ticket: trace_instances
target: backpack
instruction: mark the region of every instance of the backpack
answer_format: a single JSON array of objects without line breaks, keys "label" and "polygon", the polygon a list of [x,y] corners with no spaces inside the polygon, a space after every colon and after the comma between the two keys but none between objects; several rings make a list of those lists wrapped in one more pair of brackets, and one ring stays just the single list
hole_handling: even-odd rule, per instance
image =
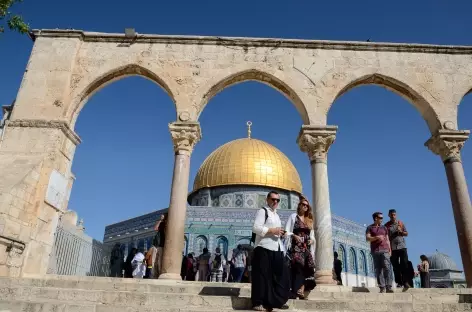
[{"label": "backpack", "polygon": [[[251,237],[250,244],[254,245],[255,244],[256,234],[253,232]],[[265,219],[264,224],[267,221],[268,217],[268,212],[266,208],[265,207],[261,208],[264,209],[265,213]]]},{"label": "backpack", "polygon": [[212,269],[215,270],[219,270],[221,266],[222,261],[221,260],[221,254],[217,254],[219,255],[216,255],[212,263]]}]

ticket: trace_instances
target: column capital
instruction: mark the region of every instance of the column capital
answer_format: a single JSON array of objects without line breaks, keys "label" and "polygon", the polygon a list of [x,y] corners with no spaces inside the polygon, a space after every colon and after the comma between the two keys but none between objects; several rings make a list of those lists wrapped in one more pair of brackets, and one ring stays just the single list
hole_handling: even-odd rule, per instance
[{"label": "column capital", "polygon": [[448,162],[461,161],[460,151],[464,145],[465,141],[469,138],[470,130],[446,130],[440,129],[427,141],[425,142],[425,146],[435,154],[439,155],[444,162]]},{"label": "column capital", "polygon": [[201,130],[199,122],[173,122],[169,124],[169,128],[173,142],[175,154],[182,151],[191,154],[196,143],[198,143],[201,138]]},{"label": "column capital", "polygon": [[327,154],[330,147],[334,142],[336,137],[336,133],[338,128],[337,126],[323,126],[303,125],[298,135],[297,142],[302,152],[308,153],[309,158],[311,162],[326,162],[327,158]]}]

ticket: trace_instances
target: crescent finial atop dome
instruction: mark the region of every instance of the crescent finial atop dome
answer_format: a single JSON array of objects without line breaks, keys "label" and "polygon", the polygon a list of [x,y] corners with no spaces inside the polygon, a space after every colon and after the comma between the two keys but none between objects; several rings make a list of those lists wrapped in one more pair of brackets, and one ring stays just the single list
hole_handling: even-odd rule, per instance
[{"label": "crescent finial atop dome", "polygon": [[247,124],[248,130],[247,128],[248,132],[248,138],[251,138],[251,129],[252,123],[251,121],[247,121],[246,126]]}]

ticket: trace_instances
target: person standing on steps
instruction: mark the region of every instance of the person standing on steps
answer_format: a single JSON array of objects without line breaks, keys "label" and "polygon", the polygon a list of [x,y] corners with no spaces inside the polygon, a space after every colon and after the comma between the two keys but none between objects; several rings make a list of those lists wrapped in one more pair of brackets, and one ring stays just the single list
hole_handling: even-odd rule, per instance
[{"label": "person standing on steps", "polygon": [[334,252],[334,259],[333,266],[336,279],[337,280],[337,284],[342,286],[343,285],[342,280],[342,274],[343,264],[341,260],[337,258],[339,257],[337,252]]},{"label": "person standing on steps", "polygon": [[290,279],[288,266],[285,259],[284,248],[280,238],[286,234],[282,228],[280,218],[276,211],[280,200],[279,193],[272,191],[267,194],[267,206],[257,211],[252,231],[255,233],[254,248],[252,262],[252,272],[251,299],[254,311],[272,311],[274,308],[279,309],[288,309],[287,303],[290,293]]},{"label": "person standing on steps", "polygon": [[393,293],[392,286],[392,277],[390,257],[391,255],[391,248],[388,233],[388,228],[382,225],[383,219],[383,214],[380,212],[376,212],[372,215],[374,223],[368,226],[366,230],[366,240],[370,242],[372,255],[374,262],[375,272],[378,285],[380,289],[380,293]]},{"label": "person standing on steps", "polygon": [[155,238],[157,251],[156,258],[156,269],[155,271],[157,276],[156,279],[161,273],[162,263],[164,246],[165,242],[165,238],[167,223],[167,213],[161,215],[159,220],[155,223],[154,229],[156,232]]},{"label": "person standing on steps", "polygon": [[224,255],[221,254],[221,250],[218,246],[215,251],[215,254],[212,255],[209,261],[210,269],[211,267],[211,272],[210,276],[211,278],[211,282],[223,282],[223,276],[224,268],[226,264],[226,260],[224,256]]},{"label": "person standing on steps", "polygon": [[395,209],[390,209],[389,212],[390,221],[385,224],[388,230],[389,238],[391,244],[392,254],[390,259],[392,263],[394,273],[395,281],[398,287],[402,287],[406,290],[410,288],[411,286],[408,278],[409,274],[408,269],[408,256],[405,239],[408,235],[407,230],[403,222],[397,219],[397,213]]}]

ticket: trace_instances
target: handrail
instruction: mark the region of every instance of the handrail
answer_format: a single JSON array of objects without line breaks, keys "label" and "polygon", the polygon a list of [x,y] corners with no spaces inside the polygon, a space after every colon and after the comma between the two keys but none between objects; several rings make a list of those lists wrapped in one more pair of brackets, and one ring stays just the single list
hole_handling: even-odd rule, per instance
[{"label": "handrail", "polygon": [[26,243],[20,240],[6,236],[0,234],[0,238],[5,239],[11,241],[10,245],[8,246],[7,247],[7,252],[8,252],[14,247],[13,244],[14,243],[20,244],[24,246],[20,247],[18,246],[16,247],[22,251],[24,251],[25,247],[26,247]]}]

